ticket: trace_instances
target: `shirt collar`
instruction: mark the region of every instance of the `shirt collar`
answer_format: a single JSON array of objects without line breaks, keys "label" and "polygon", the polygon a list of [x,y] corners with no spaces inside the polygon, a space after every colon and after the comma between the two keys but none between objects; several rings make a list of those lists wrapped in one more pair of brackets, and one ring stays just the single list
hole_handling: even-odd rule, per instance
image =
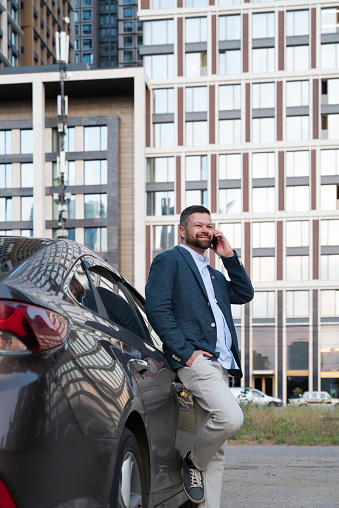
[{"label": "shirt collar", "polygon": [[178,246],[184,248],[190,252],[193,258],[201,262],[205,265],[208,265],[210,261],[211,260],[207,257],[203,256],[199,254],[195,251],[186,245],[182,243]]}]

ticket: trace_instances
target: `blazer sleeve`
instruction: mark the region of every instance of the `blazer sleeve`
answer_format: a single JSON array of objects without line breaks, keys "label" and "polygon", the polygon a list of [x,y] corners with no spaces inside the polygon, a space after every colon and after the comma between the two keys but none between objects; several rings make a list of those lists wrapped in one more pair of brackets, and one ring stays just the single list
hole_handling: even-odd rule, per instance
[{"label": "blazer sleeve", "polygon": [[145,289],[146,299],[145,310],[150,323],[161,339],[164,343],[169,354],[177,357],[184,365],[194,352],[194,346],[186,340],[176,321],[173,306],[173,300],[174,286],[177,273],[177,261],[171,251],[166,251],[157,256],[152,263],[147,283]]},{"label": "blazer sleeve", "polygon": [[250,302],[254,296],[254,290],[250,279],[246,272],[245,268],[240,261],[236,252],[233,257],[221,258],[224,266],[228,272],[229,276],[231,280],[229,282],[225,279],[227,284],[227,288],[231,304],[242,304]]}]

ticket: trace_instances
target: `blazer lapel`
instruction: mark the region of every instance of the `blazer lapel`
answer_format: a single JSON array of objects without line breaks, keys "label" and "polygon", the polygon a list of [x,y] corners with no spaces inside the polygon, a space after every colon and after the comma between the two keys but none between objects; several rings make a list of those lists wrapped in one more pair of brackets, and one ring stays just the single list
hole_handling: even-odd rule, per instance
[{"label": "blazer lapel", "polygon": [[188,252],[185,248],[179,247],[177,247],[178,252],[181,254],[193,272],[197,279],[200,285],[200,286],[206,297],[208,300],[208,297],[204,283],[197,266],[195,261],[189,251]]}]

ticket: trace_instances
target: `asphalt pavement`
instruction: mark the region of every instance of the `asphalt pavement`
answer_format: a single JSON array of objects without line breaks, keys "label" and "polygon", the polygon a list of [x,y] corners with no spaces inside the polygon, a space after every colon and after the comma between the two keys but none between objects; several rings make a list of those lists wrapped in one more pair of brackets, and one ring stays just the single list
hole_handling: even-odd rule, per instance
[{"label": "asphalt pavement", "polygon": [[228,444],[227,449],[221,503],[221,508],[339,508],[339,446],[296,446],[236,445]]}]

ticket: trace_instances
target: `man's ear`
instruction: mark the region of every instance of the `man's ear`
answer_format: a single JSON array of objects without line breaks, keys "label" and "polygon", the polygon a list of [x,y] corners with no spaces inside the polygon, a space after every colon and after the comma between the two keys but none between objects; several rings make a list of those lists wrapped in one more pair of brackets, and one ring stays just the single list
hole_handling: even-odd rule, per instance
[{"label": "man's ear", "polygon": [[179,231],[181,239],[181,240],[185,240],[185,228],[183,226],[179,226]]}]

